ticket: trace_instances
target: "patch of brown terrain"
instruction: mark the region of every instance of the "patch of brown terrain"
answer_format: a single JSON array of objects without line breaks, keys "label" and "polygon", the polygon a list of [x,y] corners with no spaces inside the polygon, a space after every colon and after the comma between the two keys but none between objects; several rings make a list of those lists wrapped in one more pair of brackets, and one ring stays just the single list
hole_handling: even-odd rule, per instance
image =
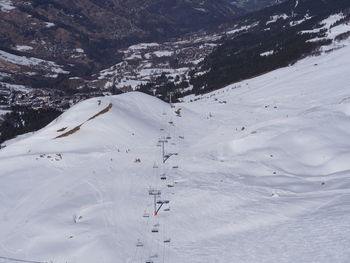
[{"label": "patch of brown terrain", "polygon": [[66,130],[67,128],[68,127],[64,127],[56,131],[58,132],[62,132]]},{"label": "patch of brown terrain", "polygon": [[73,134],[79,130],[80,130],[80,127],[85,123],[83,123],[79,125],[65,133],[60,135],[54,138],[56,139],[66,137]]},{"label": "patch of brown terrain", "polygon": [[[72,129],[54,138],[55,139],[66,137],[71,135],[79,131],[83,124],[84,124],[89,121],[94,119],[99,116],[108,112],[112,107],[113,106],[111,102],[107,107],[93,116],[91,117],[86,121]],[[59,130],[58,131],[62,130],[63,131],[68,127],[66,127]]]},{"label": "patch of brown terrain", "polygon": [[99,116],[108,112],[112,107],[112,103],[110,103],[105,109],[101,110],[101,111],[90,118],[87,120],[89,121]]}]

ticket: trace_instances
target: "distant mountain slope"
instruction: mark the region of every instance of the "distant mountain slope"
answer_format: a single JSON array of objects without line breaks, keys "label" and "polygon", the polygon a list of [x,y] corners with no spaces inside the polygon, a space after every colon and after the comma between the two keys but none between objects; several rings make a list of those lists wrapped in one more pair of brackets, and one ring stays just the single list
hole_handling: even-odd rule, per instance
[{"label": "distant mountain slope", "polygon": [[[12,1],[15,8],[1,13],[0,24],[0,48],[13,49],[22,53],[66,64],[71,63],[81,66],[74,68],[83,74],[85,69],[91,69],[105,65],[112,61],[116,62],[118,57],[116,50],[128,43],[133,43],[177,35],[225,21],[244,12],[222,0],[216,1],[211,0],[205,1],[123,1],[110,0],[104,1],[81,0],[75,1],[59,1],[53,0],[47,1],[33,0],[31,1]],[[17,46],[26,46],[26,49],[18,50]]]},{"label": "distant mountain slope", "polygon": [[281,4],[267,8],[247,16],[237,21],[237,28],[243,28],[237,34],[223,38],[223,43],[210,55],[206,58],[200,70],[203,74],[199,73],[198,77],[193,78],[192,83],[197,93],[204,92],[222,87],[230,83],[261,74],[294,62],[303,57],[318,51],[319,46],[335,43],[350,36],[350,29],[347,25],[350,20],[349,12],[350,2],[346,0],[326,0],[322,1],[314,0],[290,0]]},{"label": "distant mountain slope", "polygon": [[92,87],[95,82],[107,89],[112,87],[126,91],[138,89],[149,94],[153,94],[165,100],[169,100],[169,92],[173,93],[172,98],[175,99],[193,93],[200,94],[220,88],[231,83],[263,74],[272,70],[290,65],[304,57],[328,52],[346,45],[343,41],[350,37],[350,19],[349,12],[350,2],[342,0],[320,2],[313,0],[306,0],[302,1],[287,1],[244,16],[222,25],[214,30],[204,30],[168,42],[133,45],[126,49],[121,50],[124,54],[121,62],[101,72],[94,77],[100,81],[91,82]]},{"label": "distant mountain slope", "polygon": [[[24,56],[38,58],[47,61],[53,61],[71,74],[53,74],[51,69],[43,67],[38,67],[31,70],[18,64],[5,61],[0,57],[0,72],[8,74],[5,82],[38,88],[53,87],[67,90],[80,85],[68,79],[72,76],[81,76],[88,79],[92,73],[119,61],[121,55],[116,51],[122,47],[143,41],[162,40],[200,29],[216,26],[243,14],[247,11],[244,6],[238,8],[240,1],[216,0],[179,0],[175,1],[161,0],[106,0],[102,1],[92,0],[63,1],[53,0],[31,0],[27,1],[11,0],[1,1],[0,18],[0,50],[18,56]],[[264,1],[265,6],[274,1]]]}]

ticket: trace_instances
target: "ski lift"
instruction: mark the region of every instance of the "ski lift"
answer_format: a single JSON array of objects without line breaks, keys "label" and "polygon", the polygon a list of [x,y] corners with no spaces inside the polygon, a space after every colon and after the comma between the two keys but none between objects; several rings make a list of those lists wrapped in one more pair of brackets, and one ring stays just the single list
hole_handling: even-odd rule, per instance
[{"label": "ski lift", "polygon": [[171,202],[168,200],[159,200],[155,203],[160,204],[168,204]]},{"label": "ski lift", "polygon": [[172,184],[168,184],[167,187],[170,188],[174,187],[174,185]]},{"label": "ski lift", "polygon": [[174,166],[171,168],[176,169],[180,168],[178,167],[180,166]]},{"label": "ski lift", "polygon": [[165,138],[168,140],[172,139],[171,138],[171,136],[169,135]]},{"label": "ski lift", "polygon": [[136,244],[136,247],[143,247],[144,245],[139,239]]},{"label": "ski lift", "polygon": [[165,239],[164,242],[165,243],[170,243],[171,241],[170,237],[169,239]]},{"label": "ski lift", "polygon": [[147,259],[145,263],[154,263],[152,259],[148,259],[148,261]]},{"label": "ski lift", "polygon": [[170,211],[170,207],[166,208],[163,210],[167,212]]},{"label": "ski lift", "polygon": [[158,226],[159,228],[159,223],[158,223],[154,225],[151,231],[153,233],[158,233],[159,231]]},{"label": "ski lift", "polygon": [[158,140],[158,143],[167,143],[169,142],[165,139],[167,138],[162,137]]},{"label": "ski lift", "polygon": [[165,174],[162,174],[160,178],[162,180],[166,180],[167,178]]},{"label": "ski lift", "polygon": [[153,189],[149,189],[148,193],[149,191],[149,195],[159,195],[157,196],[161,195],[161,191],[159,190]]},{"label": "ski lift", "polygon": [[146,212],[144,212],[143,217],[145,218],[149,218],[150,216],[150,214]]}]

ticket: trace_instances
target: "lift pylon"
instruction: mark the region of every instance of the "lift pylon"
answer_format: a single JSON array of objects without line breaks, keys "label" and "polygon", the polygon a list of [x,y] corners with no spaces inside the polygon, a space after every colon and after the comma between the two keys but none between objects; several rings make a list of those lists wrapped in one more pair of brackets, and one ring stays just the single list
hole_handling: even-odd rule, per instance
[{"label": "lift pylon", "polygon": [[153,196],[154,198],[154,216],[156,216],[159,210],[157,208],[157,196],[161,196],[161,191],[159,190],[153,189],[149,189],[149,195]]},{"label": "lift pylon", "polygon": [[162,160],[164,164],[167,159],[165,153],[165,143],[166,143],[168,142],[166,138],[162,138],[160,139],[159,139],[158,143],[160,143],[162,147]]}]

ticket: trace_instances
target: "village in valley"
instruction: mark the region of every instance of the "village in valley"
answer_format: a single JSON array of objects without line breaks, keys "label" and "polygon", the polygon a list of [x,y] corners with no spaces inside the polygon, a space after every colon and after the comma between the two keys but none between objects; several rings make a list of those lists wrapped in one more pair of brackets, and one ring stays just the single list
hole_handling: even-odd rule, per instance
[{"label": "village in valley", "polygon": [[3,111],[8,110],[13,106],[23,106],[35,109],[52,108],[62,111],[83,100],[94,97],[117,94],[138,90],[148,84],[152,84],[155,95],[157,87],[169,82],[177,84],[184,83],[186,88],[182,85],[182,90],[177,90],[178,93],[186,92],[191,90],[191,86],[189,82],[191,72],[197,68],[207,55],[209,55],[227,33],[216,34],[209,34],[205,32],[198,32],[172,41],[161,43],[144,43],[133,45],[119,51],[123,56],[122,61],[91,76],[91,79],[85,79],[75,76],[69,77],[67,89],[63,90],[52,87],[38,88],[34,88],[7,83],[2,80],[0,83],[0,107]]}]

